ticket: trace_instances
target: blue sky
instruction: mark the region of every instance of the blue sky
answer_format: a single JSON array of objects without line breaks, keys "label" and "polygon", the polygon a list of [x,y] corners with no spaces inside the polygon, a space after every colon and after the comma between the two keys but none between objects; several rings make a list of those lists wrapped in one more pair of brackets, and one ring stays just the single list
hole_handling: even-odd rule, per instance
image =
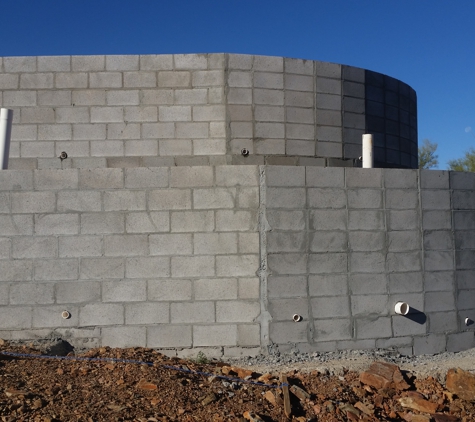
[{"label": "blue sky", "polygon": [[189,53],[221,52],[272,55],[327,61],[362,67],[395,77],[411,85],[418,95],[419,142],[426,138],[438,144],[439,168],[444,170],[449,159],[462,157],[466,150],[475,145],[475,2],[470,0],[243,0],[12,0],[3,2],[0,17],[0,56],[43,55],[138,54]]}]

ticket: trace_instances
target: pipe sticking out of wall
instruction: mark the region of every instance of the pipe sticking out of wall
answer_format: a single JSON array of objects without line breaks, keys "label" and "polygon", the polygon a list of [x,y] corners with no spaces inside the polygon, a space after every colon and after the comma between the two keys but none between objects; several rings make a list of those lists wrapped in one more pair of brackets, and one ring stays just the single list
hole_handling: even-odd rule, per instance
[{"label": "pipe sticking out of wall", "polygon": [[13,110],[4,108],[0,108],[0,113],[0,169],[4,170],[8,169],[8,165],[10,145],[11,131],[13,116]]},{"label": "pipe sticking out of wall", "polygon": [[409,313],[410,307],[406,302],[397,302],[395,306],[395,310],[396,314],[401,315],[406,315]]},{"label": "pipe sticking out of wall", "polygon": [[362,137],[362,167],[365,168],[373,168],[374,164],[373,157],[373,135],[371,134],[363,134]]}]

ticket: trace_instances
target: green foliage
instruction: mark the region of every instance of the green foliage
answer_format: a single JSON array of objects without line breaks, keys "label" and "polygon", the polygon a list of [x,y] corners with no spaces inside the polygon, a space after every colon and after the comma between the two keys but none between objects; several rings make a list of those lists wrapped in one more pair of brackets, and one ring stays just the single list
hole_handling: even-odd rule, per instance
[{"label": "green foliage", "polygon": [[421,147],[419,147],[418,151],[419,169],[429,169],[438,166],[438,156],[435,152],[437,148],[437,143],[434,143],[427,139],[424,139]]},{"label": "green foliage", "polygon": [[199,364],[205,364],[209,363],[209,361],[207,357],[203,351],[199,351],[196,357],[195,362]]},{"label": "green foliage", "polygon": [[448,161],[449,170],[458,171],[475,172],[475,150],[472,146],[466,153],[465,151],[465,156],[462,158],[451,160]]}]

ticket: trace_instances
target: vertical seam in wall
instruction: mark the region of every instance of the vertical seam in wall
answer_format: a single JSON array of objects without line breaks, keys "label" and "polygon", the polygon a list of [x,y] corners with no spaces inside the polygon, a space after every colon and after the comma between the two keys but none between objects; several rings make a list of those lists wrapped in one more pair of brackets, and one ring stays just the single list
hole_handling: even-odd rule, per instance
[{"label": "vertical seam in wall", "polygon": [[[423,216],[422,197],[421,174],[421,170],[417,169],[416,171],[419,205],[418,209],[419,213],[420,229],[421,249],[421,269],[423,281],[422,287],[423,297],[423,307],[422,311],[426,317],[425,328],[425,332],[422,336],[429,334],[428,326],[430,328],[430,318],[427,322],[426,305],[426,285],[425,281],[426,277],[425,264],[425,252],[424,239]],[[414,355],[414,342],[416,337],[420,337],[421,335],[411,335],[412,351]]]},{"label": "vertical seam in wall", "polygon": [[347,294],[349,310],[349,315],[351,327],[351,336],[352,340],[356,339],[356,325],[354,321],[353,313],[352,308],[352,295],[350,285],[350,278],[351,270],[350,266],[351,258],[351,254],[349,238],[350,231],[349,228],[349,202],[348,197],[347,174],[347,168],[343,167],[343,180],[344,182],[343,187],[345,195],[346,201],[346,244],[347,248],[346,252],[347,262],[346,274]]},{"label": "vertical seam in wall", "polygon": [[309,188],[307,178],[307,167],[305,165],[304,170],[305,203],[304,213],[305,223],[306,247],[305,253],[307,258],[306,267],[306,291],[307,299],[308,315],[307,336],[307,340],[309,344],[314,344],[315,326],[313,314],[312,303],[310,293],[309,281],[310,277],[309,265],[310,251],[310,222],[309,213],[310,213],[308,201],[308,190]]},{"label": "vertical seam in wall", "polygon": [[[448,171],[449,192],[450,206],[450,214],[451,230],[453,261],[453,274],[452,289],[454,297],[454,306],[456,314],[457,322],[457,331],[458,333],[464,330],[459,314],[458,303],[457,304],[458,292],[458,284],[456,278],[457,273],[456,260],[456,250],[455,227],[454,214],[453,197],[453,193],[451,173],[452,172]],[[447,347],[448,336],[446,333],[446,351]]]},{"label": "vertical seam in wall", "polygon": [[269,326],[272,318],[268,311],[268,295],[267,284],[269,272],[268,270],[267,253],[267,232],[270,228],[266,216],[266,166],[259,166],[259,214],[258,218],[260,261],[258,272],[260,291],[260,304],[261,312],[257,320],[260,324],[260,344],[262,349],[263,349],[270,345]]}]

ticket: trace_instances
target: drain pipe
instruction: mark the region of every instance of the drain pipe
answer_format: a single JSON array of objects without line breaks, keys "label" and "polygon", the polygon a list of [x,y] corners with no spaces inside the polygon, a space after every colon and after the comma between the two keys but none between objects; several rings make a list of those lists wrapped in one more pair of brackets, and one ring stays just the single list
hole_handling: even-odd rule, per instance
[{"label": "drain pipe", "polygon": [[11,131],[13,116],[13,110],[4,108],[0,108],[0,113],[0,169],[4,170],[8,169],[8,165],[10,145]]},{"label": "drain pipe", "polygon": [[362,137],[362,167],[365,168],[373,168],[374,164],[373,157],[373,135],[371,134],[363,134]]}]

